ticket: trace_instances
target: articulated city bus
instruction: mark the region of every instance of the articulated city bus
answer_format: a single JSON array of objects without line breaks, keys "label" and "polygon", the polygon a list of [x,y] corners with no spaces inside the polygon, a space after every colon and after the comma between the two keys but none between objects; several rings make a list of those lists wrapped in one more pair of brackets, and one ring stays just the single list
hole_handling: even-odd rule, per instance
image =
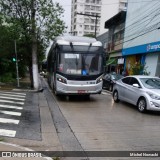
[{"label": "articulated city bus", "polygon": [[102,45],[102,43],[98,41],[94,38],[85,37],[69,36],[60,36],[54,39],[54,41],[48,54],[47,60],[48,82],[51,87],[56,95],[64,94],[67,95],[76,95],[74,94],[85,95],[96,94],[101,93],[102,87],[102,82],[104,55],[104,51]]}]

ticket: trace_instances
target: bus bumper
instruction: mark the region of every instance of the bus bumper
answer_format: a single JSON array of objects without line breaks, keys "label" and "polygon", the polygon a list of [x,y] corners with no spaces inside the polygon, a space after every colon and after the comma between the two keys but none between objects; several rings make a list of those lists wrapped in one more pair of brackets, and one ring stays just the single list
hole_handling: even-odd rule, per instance
[{"label": "bus bumper", "polygon": [[[76,82],[78,84],[75,84],[75,80],[74,82],[70,82],[68,85],[68,83],[66,84],[59,82],[57,82],[57,93],[62,94],[70,95],[74,94],[72,95],[77,95],[81,94],[83,95],[96,94],[100,94],[102,90],[102,82],[101,82],[97,84],[89,84],[94,82],[93,81],[87,82],[82,81]],[[83,84],[86,83],[88,84]]]}]

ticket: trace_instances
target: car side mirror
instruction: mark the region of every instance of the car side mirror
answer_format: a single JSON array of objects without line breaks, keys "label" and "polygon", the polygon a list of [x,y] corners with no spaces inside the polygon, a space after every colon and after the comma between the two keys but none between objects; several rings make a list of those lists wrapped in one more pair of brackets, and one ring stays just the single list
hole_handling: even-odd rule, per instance
[{"label": "car side mirror", "polygon": [[141,87],[137,84],[133,84],[133,87],[139,88]]}]

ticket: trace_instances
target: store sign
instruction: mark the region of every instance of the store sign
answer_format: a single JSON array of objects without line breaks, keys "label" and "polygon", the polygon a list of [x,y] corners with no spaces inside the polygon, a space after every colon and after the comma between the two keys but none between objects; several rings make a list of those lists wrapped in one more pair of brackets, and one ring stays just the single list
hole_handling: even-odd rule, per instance
[{"label": "store sign", "polygon": [[146,44],[133,47],[128,48],[124,48],[122,51],[122,55],[124,56],[128,55],[139,54],[145,53],[156,52],[160,51],[160,40],[159,42],[155,42]]},{"label": "store sign", "polygon": [[150,50],[155,51],[159,49],[160,49],[160,43],[155,45],[150,45],[150,43],[147,47],[147,51],[152,51]]},{"label": "store sign", "polygon": [[124,64],[124,58],[119,58],[118,60],[118,64]]}]

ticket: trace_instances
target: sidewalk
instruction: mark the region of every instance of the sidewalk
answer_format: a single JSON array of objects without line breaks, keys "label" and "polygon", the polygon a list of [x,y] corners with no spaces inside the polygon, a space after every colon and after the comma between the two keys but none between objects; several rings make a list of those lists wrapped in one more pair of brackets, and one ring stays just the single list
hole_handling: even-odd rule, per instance
[{"label": "sidewalk", "polygon": [[[36,160],[55,160],[52,158],[47,157],[31,158],[16,158],[18,157],[12,158],[2,157],[2,151],[6,152],[11,151],[24,152],[25,154],[25,151],[35,151],[35,153],[39,151],[62,151],[62,147],[59,141],[59,140],[53,121],[48,105],[46,98],[43,92],[33,92],[38,95],[38,99],[35,100],[38,101],[40,113],[41,125],[42,141],[31,140],[27,139],[23,139],[4,137],[0,137],[3,140],[0,140],[0,160],[15,160],[19,159]],[[11,90],[15,89],[14,86],[10,86],[5,88],[5,86],[4,86],[0,88],[0,90]],[[30,89],[27,90],[27,88],[18,88],[17,91],[24,91],[28,93],[29,95],[31,91],[33,93]],[[29,80],[27,76],[26,79],[23,79],[23,82],[27,84],[29,84]]]}]

